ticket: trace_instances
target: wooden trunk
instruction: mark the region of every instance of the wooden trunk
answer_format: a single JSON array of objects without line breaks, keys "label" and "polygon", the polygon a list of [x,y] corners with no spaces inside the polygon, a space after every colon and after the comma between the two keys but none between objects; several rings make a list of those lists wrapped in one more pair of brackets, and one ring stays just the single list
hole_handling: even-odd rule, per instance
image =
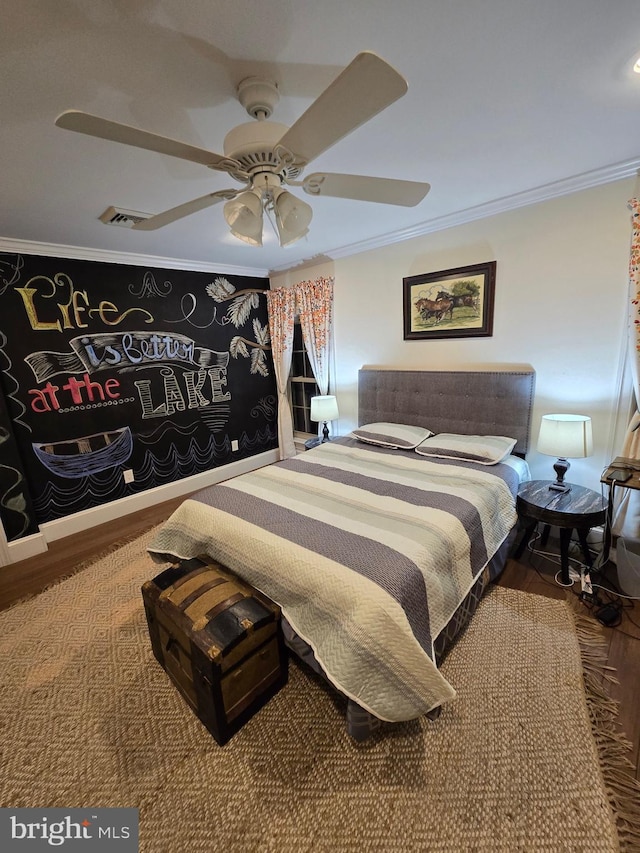
[{"label": "wooden trunk", "polygon": [[221,746],[287,682],[287,660],[281,627],[279,607],[257,591],[207,557],[181,561],[143,584],[142,593],[153,652],[156,658],[191,708]]}]

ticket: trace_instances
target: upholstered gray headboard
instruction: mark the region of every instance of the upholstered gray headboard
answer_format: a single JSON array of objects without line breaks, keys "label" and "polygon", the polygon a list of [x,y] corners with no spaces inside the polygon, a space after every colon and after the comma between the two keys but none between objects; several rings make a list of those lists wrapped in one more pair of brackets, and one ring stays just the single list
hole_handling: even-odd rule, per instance
[{"label": "upholstered gray headboard", "polygon": [[363,367],[359,372],[358,399],[358,423],[387,422],[424,426],[436,433],[448,432],[462,434],[503,435],[518,439],[514,451],[522,456],[529,451],[531,428],[531,416],[535,386],[535,372],[530,365],[507,366],[494,365],[479,369],[427,370],[406,370],[389,368]]}]

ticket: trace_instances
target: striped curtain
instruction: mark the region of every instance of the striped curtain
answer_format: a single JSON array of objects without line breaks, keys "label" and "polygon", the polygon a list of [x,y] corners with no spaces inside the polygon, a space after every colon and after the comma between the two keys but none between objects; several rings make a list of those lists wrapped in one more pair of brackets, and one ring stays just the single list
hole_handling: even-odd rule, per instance
[{"label": "striped curtain", "polygon": [[288,397],[288,380],[292,361],[294,324],[296,307],[295,292],[289,287],[266,291],[268,315],[275,375],[278,394],[278,438],[280,459],[285,459],[297,455],[293,437],[293,422]]}]

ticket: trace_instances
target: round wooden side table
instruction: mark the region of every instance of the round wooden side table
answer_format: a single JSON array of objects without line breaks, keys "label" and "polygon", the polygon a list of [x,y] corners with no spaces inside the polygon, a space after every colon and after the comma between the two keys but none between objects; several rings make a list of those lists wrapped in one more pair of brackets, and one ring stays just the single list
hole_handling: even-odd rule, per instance
[{"label": "round wooden side table", "polygon": [[569,546],[572,530],[576,530],[583,552],[585,564],[591,569],[592,562],[587,540],[587,536],[591,528],[605,523],[608,503],[606,499],[598,493],[588,488],[572,484],[569,492],[560,492],[550,489],[551,480],[533,480],[521,485],[517,495],[516,509],[519,517],[525,526],[525,531],[514,553],[516,559],[520,557],[538,523],[558,527],[560,535],[561,579],[563,584],[568,586],[571,582],[569,572]]}]

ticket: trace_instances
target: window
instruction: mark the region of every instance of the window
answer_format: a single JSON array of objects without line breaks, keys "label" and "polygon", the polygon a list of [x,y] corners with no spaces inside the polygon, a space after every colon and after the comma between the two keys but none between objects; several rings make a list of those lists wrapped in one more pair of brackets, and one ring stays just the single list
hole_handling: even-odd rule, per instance
[{"label": "window", "polygon": [[289,383],[294,434],[301,434],[309,436],[317,435],[317,423],[310,421],[310,402],[312,397],[320,393],[303,343],[302,330],[299,320],[295,321],[294,331],[292,361]]}]

